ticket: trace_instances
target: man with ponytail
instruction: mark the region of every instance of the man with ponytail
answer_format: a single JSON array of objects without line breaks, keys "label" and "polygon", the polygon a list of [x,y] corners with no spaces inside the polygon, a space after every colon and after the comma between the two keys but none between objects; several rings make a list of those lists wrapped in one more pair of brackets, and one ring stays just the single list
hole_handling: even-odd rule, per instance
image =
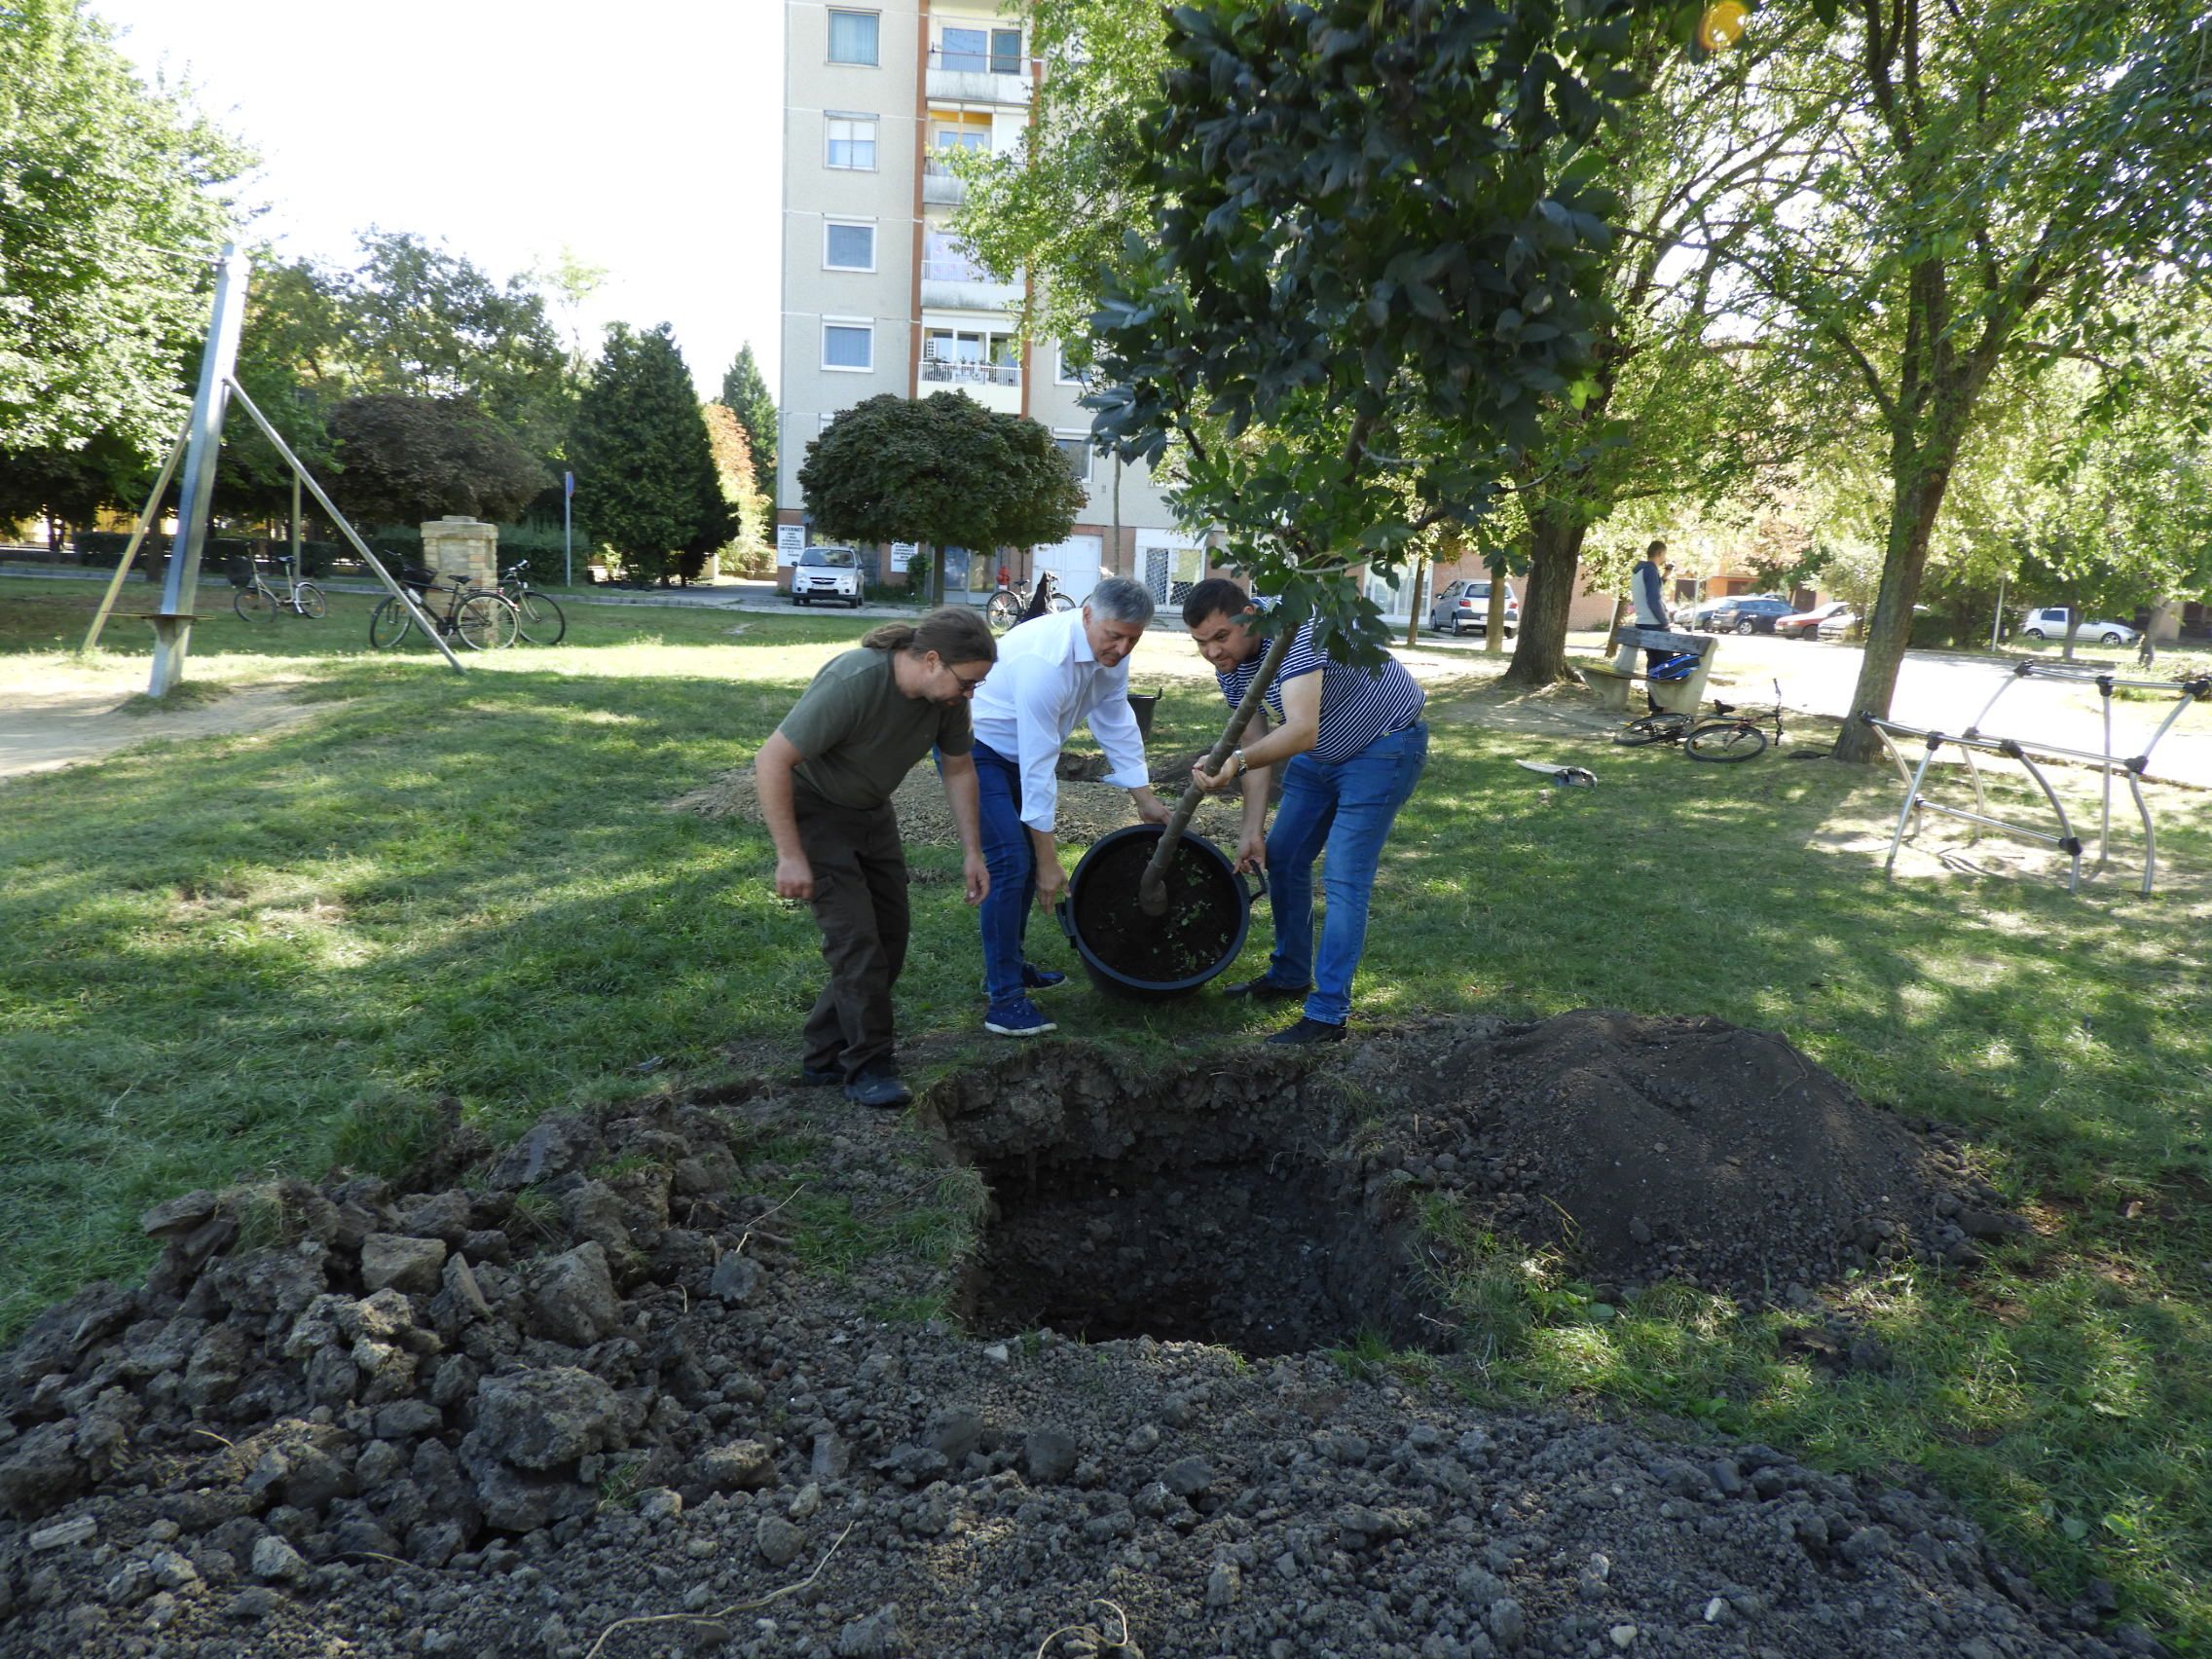
[{"label": "man with ponytail", "polygon": [[779,896],[811,902],[830,977],[805,1023],[801,1080],[808,1085],[842,1085],[847,1097],[866,1106],[898,1107],[911,1099],[896,1064],[892,989],[903,966],[909,932],[907,871],[891,796],[914,765],[935,748],[964,855],[965,897],[969,904],[980,904],[991,886],[981,845],[969,702],[998,657],[996,642],[980,615],[963,607],[933,609],[917,623],[887,623],[827,664],[760,750],[755,764],[757,797],[777,857],[774,881]]}]

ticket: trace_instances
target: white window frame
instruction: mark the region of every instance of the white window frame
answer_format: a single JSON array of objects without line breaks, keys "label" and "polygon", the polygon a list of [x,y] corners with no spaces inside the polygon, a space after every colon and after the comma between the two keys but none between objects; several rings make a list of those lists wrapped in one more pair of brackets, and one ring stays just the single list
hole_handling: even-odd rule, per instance
[{"label": "white window frame", "polygon": [[1082,387],[1086,384],[1079,375],[1071,375],[1068,370],[1066,342],[1055,342],[1054,384],[1061,387]]},{"label": "white window frame", "polygon": [[[823,271],[872,274],[876,272],[877,226],[874,220],[826,217],[823,222],[822,266]],[[866,265],[848,265],[833,263],[830,257],[830,234],[833,228],[866,230],[868,234],[868,258]]]},{"label": "white window frame", "polygon": [[[820,366],[824,372],[867,374],[874,373],[872,318],[825,315],[821,318]],[[828,359],[828,334],[831,327],[862,329],[868,340],[868,360],[865,365],[833,364]]]},{"label": "white window frame", "polygon": [[[1077,474],[1071,466],[1071,475],[1078,484],[1088,488],[1094,476],[1096,456],[1089,443],[1090,433],[1087,428],[1051,428],[1056,446],[1073,441],[1081,444],[1084,462],[1083,470]],[[1067,452],[1062,448],[1061,453],[1064,459]]]},{"label": "white window frame", "polygon": [[[880,142],[880,117],[861,112],[846,112],[825,111],[823,165],[828,170],[879,171]],[[865,167],[850,164],[837,164],[831,160],[832,126],[841,122],[857,127],[865,124],[870,130],[868,141],[871,163]],[[850,142],[858,142],[857,134]]]},{"label": "white window frame", "polygon": [[[883,15],[881,11],[870,8],[847,6],[832,6],[826,9],[825,61],[830,64],[842,66],[880,67],[882,52],[881,26]],[[875,55],[871,59],[864,60],[834,57],[830,55],[834,32],[833,20],[837,16],[871,17],[875,23]]]}]

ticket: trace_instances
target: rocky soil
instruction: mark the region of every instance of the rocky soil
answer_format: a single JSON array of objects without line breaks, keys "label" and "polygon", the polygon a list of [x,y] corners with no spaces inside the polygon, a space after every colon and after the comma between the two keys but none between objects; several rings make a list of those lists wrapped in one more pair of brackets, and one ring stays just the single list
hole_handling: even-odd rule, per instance
[{"label": "rocky soil", "polygon": [[1027,1049],[941,1083],[903,1120],[761,1082],[607,1119],[552,1118],[504,1150],[460,1131],[404,1182],[346,1178],[183,1196],[146,1216],[164,1254],[142,1286],[95,1286],[36,1321],[0,1364],[0,1655],[1167,1655],[1444,1659],[1472,1655],[2102,1655],[2157,1650],[2100,1603],[2051,1605],[1935,1493],[1824,1475],[1766,1446],[1677,1442],[1559,1416],[1499,1414],[1341,1365],[1319,1350],[1367,1330],[1448,1351],[1455,1324],[1425,1222],[1441,1204],[1575,1257],[1622,1297],[1660,1277],[1809,1300],[1847,1264],[1911,1252],[1971,1265],[1972,1235],[2009,1226],[1938,1139],[1860,1102],[1775,1039],[1715,1024],[1585,1014],[1528,1027],[1440,1023],[1313,1056],[1203,1055],[1153,1072],[1074,1047]]}]

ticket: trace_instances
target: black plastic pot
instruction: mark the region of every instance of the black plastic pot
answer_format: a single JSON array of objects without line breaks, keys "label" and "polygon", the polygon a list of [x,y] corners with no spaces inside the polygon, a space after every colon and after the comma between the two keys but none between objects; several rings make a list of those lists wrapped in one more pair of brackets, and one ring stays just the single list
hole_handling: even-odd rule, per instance
[{"label": "black plastic pot", "polygon": [[1229,855],[1205,837],[1187,831],[1180,837],[1168,874],[1168,909],[1161,918],[1146,915],[1139,895],[1140,880],[1162,831],[1159,826],[1141,825],[1114,830],[1094,844],[1078,864],[1056,915],[1091,980],[1099,989],[1141,1000],[1166,1000],[1198,989],[1233,963],[1244,947],[1252,903],[1266,893],[1265,880],[1248,887]]}]

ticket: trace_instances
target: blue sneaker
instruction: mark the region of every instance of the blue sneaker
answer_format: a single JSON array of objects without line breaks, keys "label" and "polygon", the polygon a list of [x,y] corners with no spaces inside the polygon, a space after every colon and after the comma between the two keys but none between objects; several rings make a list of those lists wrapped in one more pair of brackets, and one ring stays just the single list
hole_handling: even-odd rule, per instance
[{"label": "blue sneaker", "polygon": [[1063,983],[1067,977],[1064,973],[1041,969],[1025,963],[1023,971],[1023,985],[1026,990],[1049,989]]},{"label": "blue sneaker", "polygon": [[1011,1002],[995,1005],[988,1011],[984,1023],[984,1030],[996,1035],[1017,1038],[1040,1036],[1057,1030],[1056,1024],[1048,1018],[1025,996]]}]

